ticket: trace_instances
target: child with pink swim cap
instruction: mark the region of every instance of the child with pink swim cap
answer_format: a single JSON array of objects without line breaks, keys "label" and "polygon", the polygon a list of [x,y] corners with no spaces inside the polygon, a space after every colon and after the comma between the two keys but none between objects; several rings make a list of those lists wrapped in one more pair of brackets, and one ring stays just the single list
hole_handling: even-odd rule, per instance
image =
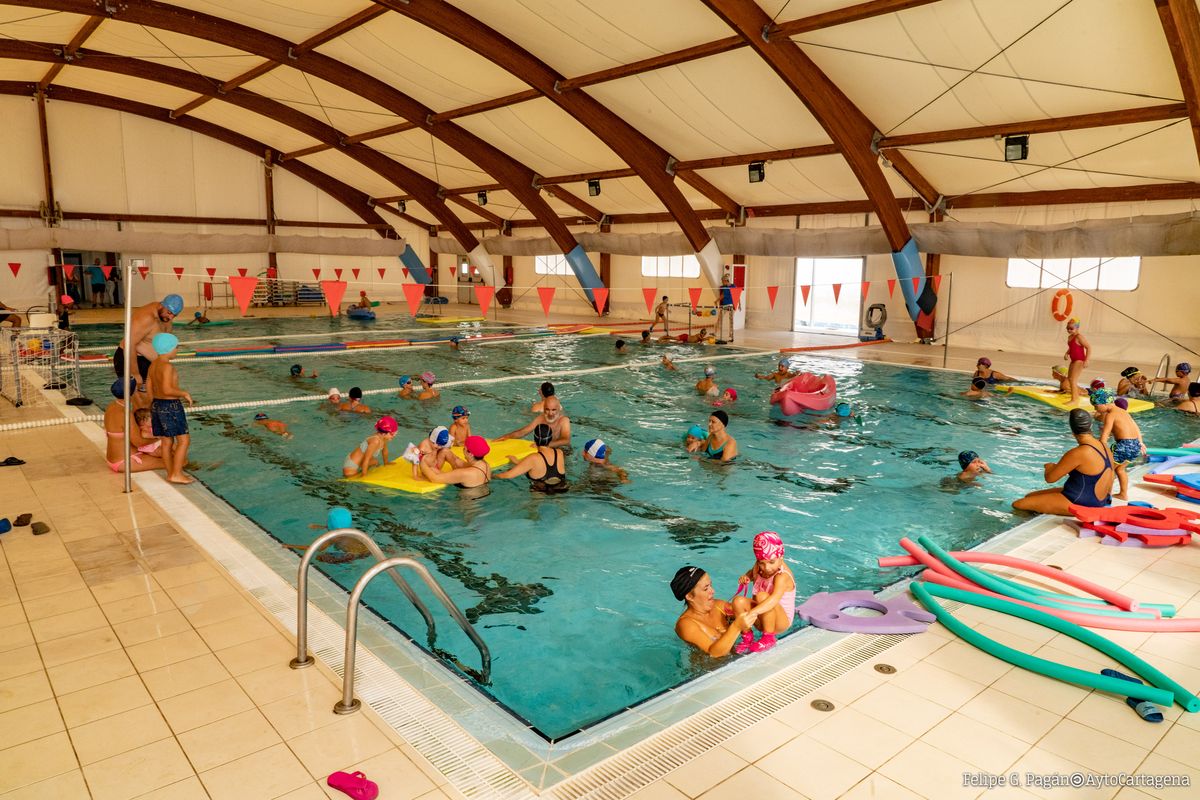
[{"label": "child with pink swim cap", "polygon": [[757,562],[739,580],[738,595],[748,591],[752,611],[758,616],[754,626],[762,631],[762,636],[755,642],[753,629],[744,631],[735,650],[738,654],[767,651],[776,645],[776,634],[790,627],[795,611],[795,596],[796,586],[794,577],[784,561],[784,545],[778,533],[771,531],[763,531],[756,535],[753,541],[753,551]]},{"label": "child with pink swim cap", "polygon": [[381,466],[390,462],[387,445],[398,433],[398,423],[392,416],[383,416],[376,422],[374,434],[368,436],[345,457],[343,464],[343,477],[366,476],[374,461],[378,460]]}]

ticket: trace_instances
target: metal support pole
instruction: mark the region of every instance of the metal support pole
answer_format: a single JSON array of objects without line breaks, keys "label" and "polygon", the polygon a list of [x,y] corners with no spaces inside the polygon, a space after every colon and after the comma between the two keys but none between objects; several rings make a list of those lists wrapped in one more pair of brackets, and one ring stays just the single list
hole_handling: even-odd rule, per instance
[{"label": "metal support pole", "polygon": [[943,364],[944,370],[947,366],[948,354],[950,343],[952,300],[953,273],[951,272],[946,277],[950,278],[947,293],[947,306],[945,318],[946,332],[944,345]]},{"label": "metal support pole", "polygon": [[125,301],[124,318],[123,379],[122,393],[125,397],[123,416],[124,434],[123,438],[124,456],[124,493],[132,493],[131,477],[132,473],[132,455],[131,434],[133,393],[129,391],[129,379],[131,375],[131,352],[134,346],[131,338],[132,306],[132,260],[127,258],[125,268]]}]

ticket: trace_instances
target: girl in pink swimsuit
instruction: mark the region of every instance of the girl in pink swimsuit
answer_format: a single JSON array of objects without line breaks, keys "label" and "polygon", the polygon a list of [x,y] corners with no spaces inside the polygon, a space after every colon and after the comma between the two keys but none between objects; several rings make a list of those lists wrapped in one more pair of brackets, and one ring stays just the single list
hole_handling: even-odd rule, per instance
[{"label": "girl in pink swimsuit", "polygon": [[740,578],[738,594],[749,591],[752,611],[758,615],[755,626],[762,631],[762,636],[755,642],[753,629],[744,631],[734,651],[740,654],[769,650],[776,645],[776,634],[790,627],[795,611],[795,594],[796,586],[793,575],[784,561],[784,545],[780,536],[771,530],[758,533],[752,542],[756,561],[752,568]]},{"label": "girl in pink swimsuit", "polygon": [[1074,404],[1082,398],[1083,393],[1079,386],[1080,376],[1086,366],[1090,353],[1090,346],[1086,340],[1079,331],[1080,323],[1077,318],[1071,318],[1067,323],[1066,329],[1068,334],[1067,343],[1067,351],[1064,357],[1070,362],[1067,379],[1069,383],[1071,392],[1071,403]]}]

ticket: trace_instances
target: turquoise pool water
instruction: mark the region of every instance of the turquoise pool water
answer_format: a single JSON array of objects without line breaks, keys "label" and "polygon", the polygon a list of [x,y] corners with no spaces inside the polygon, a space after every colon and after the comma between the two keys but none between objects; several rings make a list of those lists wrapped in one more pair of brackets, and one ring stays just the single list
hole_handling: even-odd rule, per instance
[{"label": "turquoise pool water", "polygon": [[[192,415],[194,475],[282,543],[307,544],[330,504],[349,506],[359,526],[393,554],[414,554],[430,567],[488,644],[493,656],[492,681],[481,689],[546,738],[560,739],[716,666],[682,647],[672,632],[680,608],[666,585],[677,567],[692,562],[712,573],[719,594],[728,597],[753,559],[748,542],[763,528],[781,532],[801,597],[818,591],[883,587],[901,576],[873,566],[877,554],[898,552],[897,538],[927,533],[947,548],[969,548],[1019,521],[1009,510],[1011,499],[1042,484],[1041,467],[1069,447],[1065,415],[1029,400],[1003,396],[976,403],[959,397],[966,379],[959,375],[815,356],[795,357],[796,366],[837,376],[840,395],[854,404],[860,420],[798,427],[768,421],[766,399],[772,385],[752,378],[775,364],[774,354],[716,360],[719,385],[738,387],[742,399],[727,411],[742,454],[731,467],[698,461],[684,453],[679,438],[690,422],[703,423],[712,407],[692,390],[704,362],[682,364],[678,373],[657,366],[663,352],[679,358],[736,354],[731,348],[639,347],[619,361],[609,337],[545,336],[463,348],[376,352],[202,364],[179,361],[181,382],[201,404],[287,397],[329,386],[393,387],[396,375],[432,369],[444,380],[468,381],[426,404],[383,395],[366,398],[372,407],[396,416],[402,427],[393,453],[449,419],[451,406],[467,405],[475,432],[494,436],[525,424],[542,373],[608,366],[616,369],[553,378],[574,429],[575,452],[568,460],[572,491],[552,498],[529,493],[526,481],[495,481],[489,497],[467,501],[455,489],[419,496],[340,482],[341,459],[369,431],[373,419],[333,413],[303,401],[267,409],[291,426],[296,438],[286,441],[252,425],[255,408]],[[371,607],[424,646],[423,622],[388,581],[376,581],[365,595]],[[1149,442],[1177,443],[1196,436],[1195,425],[1173,413],[1154,411],[1137,416]],[[445,614],[437,611],[437,651],[445,660],[478,667],[478,653]],[[588,468],[579,455],[584,440],[603,437],[633,481],[623,485]],[[956,485],[956,454],[965,448],[979,451],[996,471],[971,488]],[[349,588],[367,565],[319,565],[334,581]],[[112,373],[97,368],[82,373],[91,396],[104,398]],[[322,371],[320,381],[293,381],[286,374],[292,360]]]}]

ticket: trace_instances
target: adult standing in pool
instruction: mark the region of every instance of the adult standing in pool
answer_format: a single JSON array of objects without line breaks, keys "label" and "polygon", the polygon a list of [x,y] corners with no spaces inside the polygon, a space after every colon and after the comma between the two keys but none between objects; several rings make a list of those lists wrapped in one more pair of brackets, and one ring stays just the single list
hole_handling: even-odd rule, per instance
[{"label": "adult standing in pool", "polygon": [[543,401],[541,413],[525,426],[498,437],[494,441],[524,437],[541,425],[547,426],[552,432],[552,440],[548,444],[553,448],[570,446],[571,434],[571,427],[570,420],[563,411],[561,403],[555,394],[551,394]]},{"label": "adult standing in pool", "polygon": [[567,491],[569,487],[566,477],[566,460],[563,451],[554,445],[551,439],[553,434],[549,425],[542,423],[533,428],[533,436],[536,447],[535,452],[521,459],[509,455],[513,466],[504,472],[494,476],[502,479],[510,479],[524,475],[528,477],[531,490],[549,494],[554,494]]},{"label": "adult standing in pool", "polygon": [[160,302],[152,302],[133,309],[128,337],[122,339],[113,356],[113,366],[118,379],[124,378],[124,356],[127,339],[134,343],[134,351],[131,355],[136,355],[136,369],[140,376],[139,391],[146,390],[146,379],[151,362],[158,357],[151,343],[154,336],[160,333],[169,333],[172,328],[172,321],[183,311],[184,303],[182,297],[177,294],[169,294]]},{"label": "adult standing in pool", "polygon": [[1054,483],[1066,476],[1067,480],[1063,487],[1033,491],[1012,504],[1015,510],[1070,516],[1069,506],[1073,504],[1089,507],[1103,507],[1111,504],[1111,489],[1115,476],[1111,454],[1105,445],[1093,435],[1093,420],[1091,414],[1081,409],[1073,409],[1069,416],[1070,429],[1076,440],[1076,446],[1066,452],[1058,462],[1044,464],[1044,477],[1047,483]]},{"label": "adult standing in pool", "polygon": [[704,448],[701,452],[710,459],[725,462],[732,461],[738,454],[736,440],[728,434],[726,429],[729,423],[729,416],[722,410],[718,409],[711,413],[708,423],[708,434]]},{"label": "adult standing in pool", "polygon": [[671,590],[676,599],[685,603],[685,608],[675,624],[675,632],[680,639],[710,656],[718,658],[729,655],[742,633],[752,629],[758,615],[750,609],[751,603],[746,597],[734,597],[731,603],[715,598],[711,579],[705,571],[695,566],[686,566],[679,569],[670,583]]}]

